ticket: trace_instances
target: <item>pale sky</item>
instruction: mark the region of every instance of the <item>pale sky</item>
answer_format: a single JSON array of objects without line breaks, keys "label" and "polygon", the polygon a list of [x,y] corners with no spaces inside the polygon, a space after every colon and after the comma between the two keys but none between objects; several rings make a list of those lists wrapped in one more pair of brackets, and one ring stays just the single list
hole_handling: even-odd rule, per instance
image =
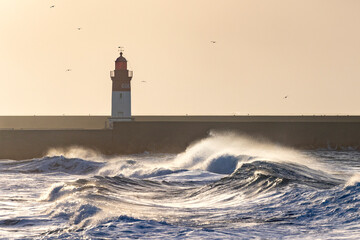
[{"label": "pale sky", "polygon": [[118,45],[125,48],[124,56],[129,60],[128,64],[134,72],[132,83],[132,115],[189,115],[306,114],[360,114],[360,0],[262,0],[102,0],[0,0],[0,115],[111,115],[111,82],[109,72],[114,69],[114,62],[118,55]]}]

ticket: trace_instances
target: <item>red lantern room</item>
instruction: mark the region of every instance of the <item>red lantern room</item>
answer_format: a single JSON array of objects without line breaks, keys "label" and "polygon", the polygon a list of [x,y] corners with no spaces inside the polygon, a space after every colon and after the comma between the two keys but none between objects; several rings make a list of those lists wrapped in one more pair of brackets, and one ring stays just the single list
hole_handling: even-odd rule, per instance
[{"label": "red lantern room", "polygon": [[127,70],[127,60],[122,56],[123,54],[124,53],[120,52],[120,57],[117,58],[115,62],[115,70]]}]

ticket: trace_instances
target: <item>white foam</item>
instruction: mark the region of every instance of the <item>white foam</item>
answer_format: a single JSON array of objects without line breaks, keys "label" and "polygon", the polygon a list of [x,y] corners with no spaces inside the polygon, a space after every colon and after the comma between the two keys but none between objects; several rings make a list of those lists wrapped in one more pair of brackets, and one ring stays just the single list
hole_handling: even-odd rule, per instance
[{"label": "white foam", "polygon": [[213,172],[223,172],[226,164],[231,168],[232,158],[237,158],[239,163],[249,162],[261,159],[263,161],[285,162],[308,166],[314,169],[324,170],[324,165],[323,165],[315,159],[305,155],[294,149],[268,142],[264,140],[257,140],[246,136],[238,135],[231,133],[220,133],[212,132],[209,137],[202,140],[188,147],[185,152],[178,155],[174,161],[174,165],[181,168],[209,170]]},{"label": "white foam", "polygon": [[353,175],[352,175],[348,180],[345,185],[345,187],[352,186],[353,186],[358,183],[360,182],[360,174],[358,173]]}]

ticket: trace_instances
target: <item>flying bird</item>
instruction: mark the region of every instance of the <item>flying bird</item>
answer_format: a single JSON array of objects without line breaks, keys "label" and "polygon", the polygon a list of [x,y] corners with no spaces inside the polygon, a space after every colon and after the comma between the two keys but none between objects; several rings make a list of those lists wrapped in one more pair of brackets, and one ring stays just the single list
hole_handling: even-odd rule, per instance
[{"label": "flying bird", "polygon": [[141,81],[142,83],[146,83],[146,81]]},{"label": "flying bird", "polygon": [[79,28],[76,29],[81,30],[80,26]]},{"label": "flying bird", "polygon": [[54,8],[55,6],[56,5],[52,5],[51,7],[50,5],[50,8]]},{"label": "flying bird", "polygon": [[215,44],[217,42],[215,41],[211,41],[211,43]]},{"label": "flying bird", "polygon": [[287,95],[283,98],[287,99],[288,97],[288,95]]},{"label": "flying bird", "polygon": [[66,73],[67,72],[71,71],[71,69],[66,69]]}]

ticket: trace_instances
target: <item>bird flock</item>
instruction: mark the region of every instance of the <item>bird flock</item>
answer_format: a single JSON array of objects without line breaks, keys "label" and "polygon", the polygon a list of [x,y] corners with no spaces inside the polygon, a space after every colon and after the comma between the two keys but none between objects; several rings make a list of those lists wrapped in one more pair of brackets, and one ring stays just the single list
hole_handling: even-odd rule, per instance
[{"label": "bird flock", "polygon": [[[215,44],[218,42],[214,40],[211,40],[210,42],[211,44]],[[66,69],[65,72],[70,72],[73,70],[71,69]],[[123,51],[123,47],[118,47],[121,52]],[[50,8],[55,8],[55,5],[51,5]],[[79,27],[76,29],[80,31],[80,30],[83,28]],[[283,98],[286,99],[288,98],[288,95],[287,95]],[[145,81],[141,81],[141,83],[148,83]]]},{"label": "bird flock", "polygon": [[[55,8],[55,5],[50,5],[50,9]],[[66,69],[65,72],[69,72],[73,70],[71,69]],[[77,27],[77,31],[78,29],[79,31],[83,28],[81,27]]]}]

